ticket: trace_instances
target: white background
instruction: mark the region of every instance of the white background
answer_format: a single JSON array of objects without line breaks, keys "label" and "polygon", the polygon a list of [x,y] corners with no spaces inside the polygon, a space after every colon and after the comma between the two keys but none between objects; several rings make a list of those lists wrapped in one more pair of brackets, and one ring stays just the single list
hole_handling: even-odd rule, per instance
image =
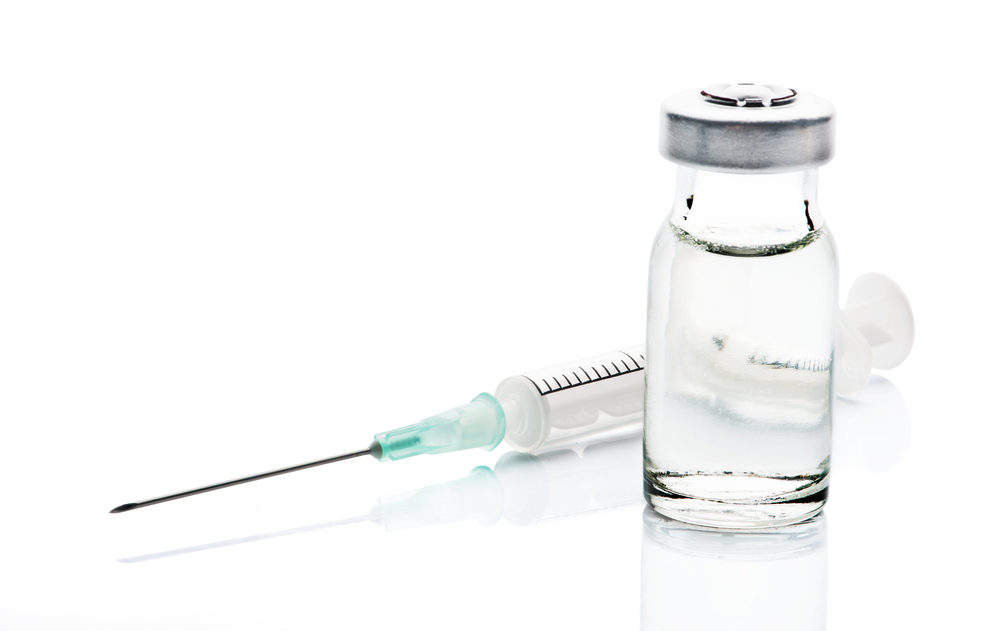
[{"label": "white background", "polygon": [[[823,95],[838,107],[838,154],[820,173],[820,204],[839,245],[843,294],[856,274],[876,269],[893,277],[911,295],[918,338],[907,364],[886,375],[908,411],[885,416],[884,451],[841,436],[827,518],[827,562],[814,581],[825,601],[813,628],[850,629],[990,627],[994,623],[996,412],[997,108],[995,22],[973,3],[512,3],[4,2],[0,8],[0,623],[3,629],[636,628],[657,595],[642,570],[642,504],[524,527],[471,521],[395,532],[362,523],[138,563],[117,559],[365,514],[381,497],[462,477],[475,465],[493,466],[499,454],[480,451],[384,464],[362,459],[120,515],[106,513],[119,503],[365,446],[372,434],[464,402],[509,374],[642,342],[648,246],[670,203],[674,168],[657,154],[658,102],[672,92],[724,81],[772,81]],[[728,601],[704,604],[707,629]]]}]

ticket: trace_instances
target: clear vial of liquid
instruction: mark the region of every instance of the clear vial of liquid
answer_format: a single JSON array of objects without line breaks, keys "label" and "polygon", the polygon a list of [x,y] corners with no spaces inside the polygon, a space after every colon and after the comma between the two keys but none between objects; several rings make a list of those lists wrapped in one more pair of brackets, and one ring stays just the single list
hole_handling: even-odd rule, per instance
[{"label": "clear vial of liquid", "polygon": [[836,325],[838,276],[836,249],[816,203],[817,167],[833,155],[833,109],[825,100],[776,86],[737,84],[678,94],[664,102],[661,153],[679,165],[674,204],[655,241],[650,263],[644,437],[645,496],[656,512],[689,523],[727,528],[757,528],[795,523],[817,514],[825,503],[829,470],[833,361]]}]

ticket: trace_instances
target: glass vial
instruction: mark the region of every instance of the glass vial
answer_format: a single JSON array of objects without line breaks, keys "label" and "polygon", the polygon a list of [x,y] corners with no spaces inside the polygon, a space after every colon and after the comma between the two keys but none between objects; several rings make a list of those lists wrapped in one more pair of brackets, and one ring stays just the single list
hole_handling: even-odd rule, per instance
[{"label": "glass vial", "polygon": [[650,263],[644,437],[645,496],[656,512],[688,523],[727,528],[757,528],[795,523],[817,514],[825,503],[829,468],[833,365],[838,279],[835,245],[816,204],[816,167],[830,159],[833,145],[833,109],[825,100],[776,86],[737,84],[678,94],[663,103],[661,154],[680,164],[674,204],[655,241]]}]

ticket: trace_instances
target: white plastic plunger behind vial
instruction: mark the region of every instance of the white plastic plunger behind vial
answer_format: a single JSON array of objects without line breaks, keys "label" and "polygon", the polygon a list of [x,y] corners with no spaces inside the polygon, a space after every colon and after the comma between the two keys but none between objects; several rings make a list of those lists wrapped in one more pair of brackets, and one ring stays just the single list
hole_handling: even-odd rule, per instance
[{"label": "white plastic plunger behind vial", "polygon": [[848,396],[860,392],[867,385],[872,368],[889,369],[897,367],[908,355],[913,345],[915,330],[913,316],[908,300],[900,287],[888,277],[877,273],[869,273],[858,277],[851,288],[840,317],[835,360],[835,386],[838,394]]}]

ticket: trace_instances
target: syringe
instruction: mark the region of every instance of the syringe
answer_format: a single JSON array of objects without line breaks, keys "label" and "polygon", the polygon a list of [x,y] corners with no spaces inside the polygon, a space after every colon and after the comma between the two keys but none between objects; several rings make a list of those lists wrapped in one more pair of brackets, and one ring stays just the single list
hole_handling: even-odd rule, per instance
[{"label": "syringe", "polygon": [[493,449],[506,438],[508,444],[516,450],[525,452],[551,448],[586,439],[598,440],[605,432],[610,440],[617,432],[626,435],[640,430],[643,410],[643,373],[645,362],[640,345],[629,350],[610,353],[563,365],[510,377],[501,382],[494,395],[482,392],[470,402],[427,418],[417,423],[377,434],[366,449],[134,503],[126,503],[109,511],[118,513],[361,456],[370,455],[381,461],[402,459],[424,454],[436,454],[475,448]]},{"label": "syringe", "polygon": [[[538,452],[582,441],[608,440],[640,432],[642,421],[645,359],[642,345],[514,376],[501,381],[494,395],[482,392],[471,401],[408,426],[379,433],[366,449],[117,507],[110,512],[117,513],[365,455],[383,460],[398,460],[424,454],[437,454],[474,448],[493,449],[503,441],[518,452]],[[889,368],[899,364],[909,352],[914,334],[912,314],[906,297],[894,282],[880,274],[865,274],[856,280],[841,316],[835,365],[837,393],[850,394],[864,388],[872,367]]]}]

